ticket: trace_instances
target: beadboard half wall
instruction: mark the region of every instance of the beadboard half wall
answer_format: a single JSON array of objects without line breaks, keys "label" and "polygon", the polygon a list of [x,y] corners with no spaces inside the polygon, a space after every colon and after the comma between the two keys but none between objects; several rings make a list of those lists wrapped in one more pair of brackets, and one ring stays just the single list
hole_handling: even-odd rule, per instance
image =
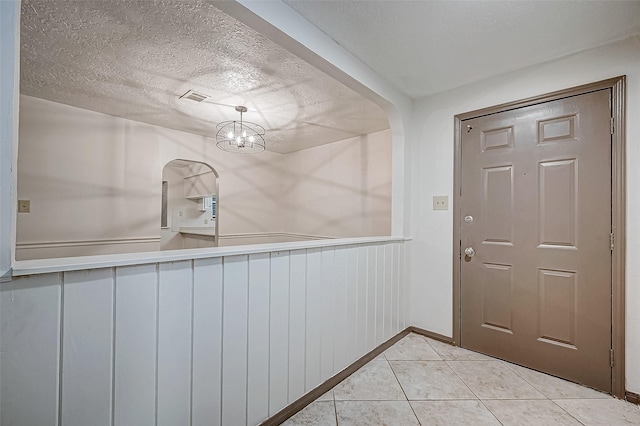
[{"label": "beadboard half wall", "polygon": [[388,238],[384,241],[345,245],[327,241],[324,247],[211,257],[40,274],[14,278],[0,288],[0,313],[2,365],[0,371],[0,425],[110,426],[115,425],[257,425],[405,328],[407,293],[404,277],[405,241]]}]

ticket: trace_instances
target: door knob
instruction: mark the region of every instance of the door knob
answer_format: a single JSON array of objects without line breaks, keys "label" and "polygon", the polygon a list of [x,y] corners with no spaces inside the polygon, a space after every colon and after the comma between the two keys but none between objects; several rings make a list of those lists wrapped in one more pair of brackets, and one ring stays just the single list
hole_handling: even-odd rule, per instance
[{"label": "door knob", "polygon": [[471,247],[466,247],[464,251],[467,256],[472,257],[475,255],[475,252],[473,248]]}]

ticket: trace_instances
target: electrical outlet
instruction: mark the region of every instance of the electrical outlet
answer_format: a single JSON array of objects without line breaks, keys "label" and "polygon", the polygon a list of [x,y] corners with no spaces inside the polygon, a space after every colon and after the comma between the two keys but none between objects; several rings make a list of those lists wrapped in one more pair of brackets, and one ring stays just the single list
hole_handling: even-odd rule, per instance
[{"label": "electrical outlet", "polygon": [[448,210],[448,196],[433,196],[433,210]]},{"label": "electrical outlet", "polygon": [[18,200],[18,212],[21,213],[30,213],[30,200]]}]

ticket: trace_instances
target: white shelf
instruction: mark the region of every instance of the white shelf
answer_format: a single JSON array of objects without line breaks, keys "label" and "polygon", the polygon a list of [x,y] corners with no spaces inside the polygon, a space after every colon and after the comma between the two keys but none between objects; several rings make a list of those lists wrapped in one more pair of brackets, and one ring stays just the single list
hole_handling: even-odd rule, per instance
[{"label": "white shelf", "polygon": [[195,175],[184,178],[184,197],[190,199],[197,199],[215,195],[216,182],[216,178],[212,171],[211,172]]},{"label": "white shelf", "polygon": [[180,227],[179,232],[183,234],[187,234],[203,236],[209,236],[214,237],[215,235],[215,227]]}]

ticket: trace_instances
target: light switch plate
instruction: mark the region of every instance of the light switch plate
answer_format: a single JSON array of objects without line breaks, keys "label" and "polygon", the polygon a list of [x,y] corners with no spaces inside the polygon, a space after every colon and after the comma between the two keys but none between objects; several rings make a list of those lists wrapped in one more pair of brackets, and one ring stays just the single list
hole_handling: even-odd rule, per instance
[{"label": "light switch plate", "polygon": [[448,210],[448,196],[433,196],[433,210]]},{"label": "light switch plate", "polygon": [[30,213],[30,200],[18,200],[18,212],[21,213]]}]

